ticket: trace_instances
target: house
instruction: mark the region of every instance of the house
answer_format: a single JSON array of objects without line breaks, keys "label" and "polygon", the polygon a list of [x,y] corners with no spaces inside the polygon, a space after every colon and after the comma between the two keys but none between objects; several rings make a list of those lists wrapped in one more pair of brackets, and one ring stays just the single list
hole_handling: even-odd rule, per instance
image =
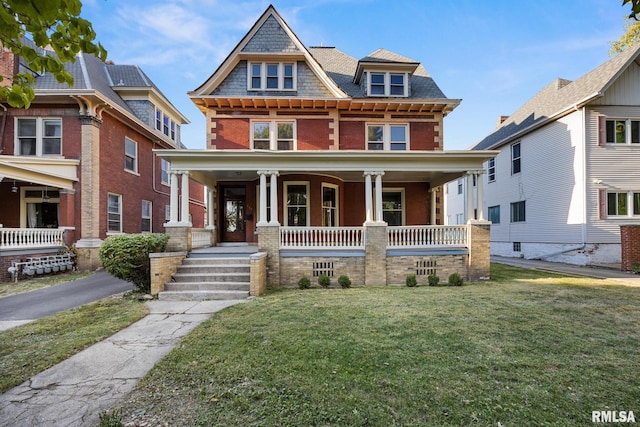
[{"label": "house", "polygon": [[[121,233],[164,232],[163,224],[168,217],[170,195],[169,176],[170,164],[153,153],[154,148],[171,149],[184,148],[180,141],[180,128],[189,121],[170,102],[139,67],[102,62],[94,56],[80,53],[74,63],[66,64],[66,68],[74,77],[73,87],[57,83],[50,74],[36,75],[35,98],[29,109],[13,109],[5,103],[0,104],[0,281],[12,280],[8,270],[13,263],[55,255],[63,246],[75,247],[79,269],[94,269],[99,266],[98,251],[102,241],[108,236]],[[201,184],[190,180],[190,218],[184,218],[196,227],[204,227],[204,191]],[[8,84],[13,73],[25,68],[20,58],[5,50],[0,51],[0,69],[4,72],[2,84]]]},{"label": "house", "polygon": [[188,95],[206,117],[207,148],[203,150],[155,150],[160,157],[171,162],[174,173],[171,217],[167,227],[173,250],[189,250],[189,229],[180,225],[178,214],[185,201],[178,197],[178,188],[186,173],[208,187],[213,241],[219,244],[236,243],[254,245],[267,255],[268,282],[274,285],[295,285],[300,278],[328,274],[334,282],[341,275],[347,275],[356,283],[371,285],[404,284],[407,274],[416,274],[423,284],[430,273],[446,277],[454,271],[472,280],[488,276],[488,245],[487,224],[480,222],[445,228],[442,222],[441,185],[457,177],[482,171],[482,162],[496,154],[490,151],[444,151],[443,120],[461,101],[446,97],[420,62],[381,48],[358,60],[333,47],[306,47],[271,5],[207,80]]},{"label": "house", "polygon": [[621,53],[575,81],[556,79],[536,94],[511,116],[499,118],[498,128],[474,146],[474,150],[499,150],[499,155],[485,162],[483,179],[485,191],[483,214],[491,223],[491,254],[513,257],[537,258],[580,265],[621,262],[621,240],[620,227],[639,223],[640,217],[640,71],[639,61],[640,45]]}]

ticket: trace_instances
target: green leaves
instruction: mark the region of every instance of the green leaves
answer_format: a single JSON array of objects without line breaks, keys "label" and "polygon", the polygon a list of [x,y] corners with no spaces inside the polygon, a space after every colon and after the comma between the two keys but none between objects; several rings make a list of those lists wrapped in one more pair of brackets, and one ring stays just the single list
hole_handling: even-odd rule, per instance
[{"label": "green leaves", "polygon": [[[21,0],[5,0],[0,6],[0,44],[15,54],[21,56],[31,71],[39,73],[51,72],[58,82],[73,85],[73,76],[64,69],[64,62],[74,62],[77,54],[83,52],[95,55],[102,60],[106,60],[107,52],[101,44],[95,41],[96,35],[91,23],[80,16],[82,5],[81,0],[32,0],[28,2]],[[18,108],[28,108],[35,95],[33,88],[34,80],[29,71],[13,76],[13,86],[0,88],[0,99],[6,99],[11,106]],[[24,37],[29,39],[40,49],[35,49],[29,44],[25,45]],[[44,48],[54,51],[55,55],[45,53]]]}]

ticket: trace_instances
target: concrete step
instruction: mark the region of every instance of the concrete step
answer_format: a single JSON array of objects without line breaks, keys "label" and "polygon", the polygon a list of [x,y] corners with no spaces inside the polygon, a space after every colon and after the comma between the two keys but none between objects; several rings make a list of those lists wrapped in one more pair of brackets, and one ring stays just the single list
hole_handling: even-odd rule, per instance
[{"label": "concrete step", "polygon": [[215,272],[213,273],[177,273],[173,275],[173,281],[178,283],[183,282],[250,282],[250,272],[240,273],[221,273]]},{"label": "concrete step", "polygon": [[246,299],[249,295],[249,291],[240,291],[223,290],[219,291],[164,291],[159,293],[158,298],[159,300],[168,301],[193,301],[218,300]]},{"label": "concrete step", "polygon": [[208,281],[206,282],[187,282],[189,283],[181,282],[170,282],[165,284],[165,291],[214,291],[223,290],[246,291],[248,292],[250,288],[250,282],[214,282]]},{"label": "concrete step", "polygon": [[230,264],[243,265],[250,265],[250,259],[247,257],[219,257],[213,258],[203,257],[195,258],[192,257],[184,259],[182,265],[226,265]]},{"label": "concrete step", "polygon": [[176,274],[205,274],[228,273],[248,274],[250,271],[250,265],[232,264],[227,265],[181,265],[177,267]]}]

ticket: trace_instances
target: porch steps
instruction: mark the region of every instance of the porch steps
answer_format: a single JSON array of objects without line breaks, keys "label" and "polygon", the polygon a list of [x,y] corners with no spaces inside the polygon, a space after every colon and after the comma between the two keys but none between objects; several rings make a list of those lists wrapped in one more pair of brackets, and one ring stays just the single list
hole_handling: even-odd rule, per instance
[{"label": "porch steps", "polygon": [[165,284],[165,290],[158,295],[159,300],[179,301],[225,300],[234,299],[244,299],[249,296],[250,282],[250,262],[248,253],[231,253],[220,252],[216,253],[208,253],[190,254],[190,258],[185,258],[173,276],[171,282]]}]

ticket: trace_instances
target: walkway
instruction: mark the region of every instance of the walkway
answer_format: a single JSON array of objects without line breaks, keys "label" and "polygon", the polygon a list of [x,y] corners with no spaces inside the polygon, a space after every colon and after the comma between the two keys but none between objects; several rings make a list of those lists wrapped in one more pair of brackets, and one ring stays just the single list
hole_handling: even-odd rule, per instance
[{"label": "walkway", "polygon": [[183,337],[217,311],[246,300],[232,300],[228,301],[178,302],[153,301],[147,302],[150,314],[127,328],[37,375],[26,382],[0,395],[0,426],[48,426],[93,426],[99,424],[99,414],[114,407],[156,363],[171,351]]}]

